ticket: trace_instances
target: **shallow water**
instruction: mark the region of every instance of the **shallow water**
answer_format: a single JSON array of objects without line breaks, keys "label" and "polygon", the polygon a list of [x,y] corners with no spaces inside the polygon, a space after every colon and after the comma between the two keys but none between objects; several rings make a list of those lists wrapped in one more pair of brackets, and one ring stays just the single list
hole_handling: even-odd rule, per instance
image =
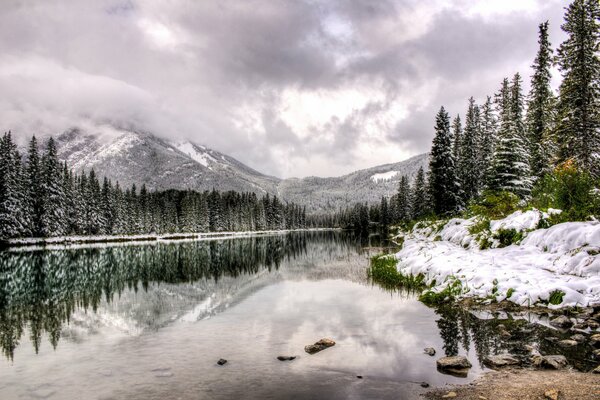
[{"label": "shallow water", "polygon": [[[0,398],[114,399],[343,398],[412,398],[422,391],[421,381],[436,387],[448,383],[467,383],[482,372],[481,360],[484,355],[504,348],[492,325],[460,310],[431,310],[408,293],[390,293],[367,282],[368,253],[362,250],[366,243],[345,233],[321,232],[198,242],[181,242],[28,252],[0,252],[0,343],[6,359],[0,363]],[[435,360],[445,354],[466,354],[474,365],[466,379],[437,372]],[[323,337],[334,338],[336,346],[310,356],[302,348]],[[439,354],[433,358],[422,353],[425,347],[435,347]],[[281,362],[275,358],[280,355],[299,356],[291,362]],[[215,364],[220,357],[229,360],[223,367]]]}]

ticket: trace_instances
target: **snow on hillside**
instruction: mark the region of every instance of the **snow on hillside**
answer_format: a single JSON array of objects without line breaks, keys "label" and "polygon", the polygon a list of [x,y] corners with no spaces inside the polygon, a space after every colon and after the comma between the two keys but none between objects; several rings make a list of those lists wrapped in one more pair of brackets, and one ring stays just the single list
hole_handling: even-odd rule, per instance
[{"label": "snow on hillside", "polygon": [[217,163],[218,161],[207,152],[205,146],[197,146],[189,142],[181,142],[177,143],[173,143],[173,146],[183,153],[185,154],[205,167],[212,169],[209,162]]},{"label": "snow on hillside", "polygon": [[525,306],[548,302],[552,293],[563,293],[561,303],[548,307],[585,306],[600,304],[600,222],[572,222],[559,224],[546,229],[535,229],[539,220],[544,214],[536,210],[514,213],[506,218],[491,223],[492,230],[515,228],[526,236],[520,243],[500,248],[498,242],[493,243],[492,248],[480,251],[475,237],[469,233],[468,228],[475,220],[453,219],[446,223],[440,231],[431,226],[427,227],[417,226],[405,238],[402,250],[396,254],[399,272],[406,275],[425,274],[427,284],[433,284],[432,291],[441,292],[456,280],[460,283],[460,297],[472,297],[493,299],[497,301],[506,300]]},{"label": "snow on hillside", "polygon": [[377,182],[382,181],[388,181],[398,174],[398,171],[390,171],[388,172],[375,174],[371,176],[371,180],[377,183]]}]

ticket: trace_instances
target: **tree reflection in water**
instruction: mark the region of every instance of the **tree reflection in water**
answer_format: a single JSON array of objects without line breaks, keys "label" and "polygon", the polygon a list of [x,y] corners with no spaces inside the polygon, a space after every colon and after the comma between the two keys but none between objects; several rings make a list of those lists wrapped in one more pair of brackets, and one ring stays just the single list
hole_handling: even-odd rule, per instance
[{"label": "tree reflection in water", "polygon": [[539,316],[520,313],[514,315],[503,313],[499,316],[494,316],[489,313],[484,313],[485,317],[480,318],[468,310],[458,306],[445,305],[435,309],[440,318],[436,321],[443,343],[443,349],[446,356],[457,356],[462,348],[467,354],[473,345],[479,363],[483,368],[485,356],[506,353],[513,354],[522,360],[525,365],[530,363],[529,351],[527,346],[532,346],[545,355],[560,354],[564,355],[575,368],[587,372],[595,366],[592,355],[593,349],[588,345],[581,345],[570,348],[559,347],[556,343],[560,340],[568,338],[574,333],[568,331],[562,332],[538,323]]},{"label": "tree reflection in water", "polygon": [[69,323],[69,318],[76,309],[91,310],[95,312],[103,299],[109,303],[126,291],[148,291],[150,284],[174,284],[191,283],[201,280],[212,280],[216,282],[224,276],[236,278],[241,275],[251,275],[263,270],[278,269],[282,262],[306,256],[308,242],[316,242],[358,247],[361,240],[334,232],[307,232],[293,234],[220,240],[164,243],[110,247],[28,251],[0,251],[0,346],[4,355],[11,360],[26,328],[30,334],[30,339],[37,353],[40,347],[42,335],[46,332],[52,345],[55,349],[60,339],[63,324]]}]

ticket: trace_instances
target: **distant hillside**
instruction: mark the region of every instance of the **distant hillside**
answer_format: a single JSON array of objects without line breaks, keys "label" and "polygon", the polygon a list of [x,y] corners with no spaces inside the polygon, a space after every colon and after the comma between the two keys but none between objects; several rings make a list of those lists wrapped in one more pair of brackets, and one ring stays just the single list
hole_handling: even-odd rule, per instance
[{"label": "distant hillside", "polygon": [[359,202],[379,202],[382,195],[390,196],[396,191],[400,177],[406,175],[412,178],[420,167],[427,168],[428,157],[425,153],[397,163],[378,166],[358,171],[340,177],[322,178],[316,177],[281,179],[263,174],[222,153],[188,141],[169,141],[147,133],[117,129],[109,136],[73,129],[64,133],[57,138],[59,157],[68,162],[70,166],[79,171],[94,168],[97,174],[119,181],[122,186],[145,184],[150,190],[181,189],[210,190],[214,188],[221,191],[229,190],[254,192],[260,195],[265,194],[277,195],[284,200],[307,206],[309,212],[331,211]]}]

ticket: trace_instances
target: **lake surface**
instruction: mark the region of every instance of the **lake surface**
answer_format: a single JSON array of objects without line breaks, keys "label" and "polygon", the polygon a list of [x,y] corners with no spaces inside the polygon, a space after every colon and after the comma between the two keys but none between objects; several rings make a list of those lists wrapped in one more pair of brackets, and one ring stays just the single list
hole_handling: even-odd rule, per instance
[{"label": "lake surface", "polygon": [[[259,237],[197,241],[138,243],[107,246],[102,245],[33,251],[18,249],[0,252],[0,345],[4,358],[0,363],[0,399],[50,398],[55,399],[141,399],[340,398],[413,398],[423,391],[421,381],[436,386],[452,383],[467,383],[482,372],[482,357],[514,346],[498,335],[497,325],[501,320],[454,309],[431,309],[418,302],[412,294],[386,291],[367,281],[368,252],[363,249],[370,244],[343,232],[309,232]],[[436,370],[435,359],[443,355],[466,354],[474,365],[466,379],[443,374]],[[310,356],[302,349],[325,336],[336,340],[336,346]],[[434,347],[439,354],[432,358],[422,353],[424,347]],[[275,358],[280,355],[299,356],[291,362],[281,362]],[[229,361],[224,367],[215,364],[221,357]],[[522,342],[539,340],[535,336]]]}]

